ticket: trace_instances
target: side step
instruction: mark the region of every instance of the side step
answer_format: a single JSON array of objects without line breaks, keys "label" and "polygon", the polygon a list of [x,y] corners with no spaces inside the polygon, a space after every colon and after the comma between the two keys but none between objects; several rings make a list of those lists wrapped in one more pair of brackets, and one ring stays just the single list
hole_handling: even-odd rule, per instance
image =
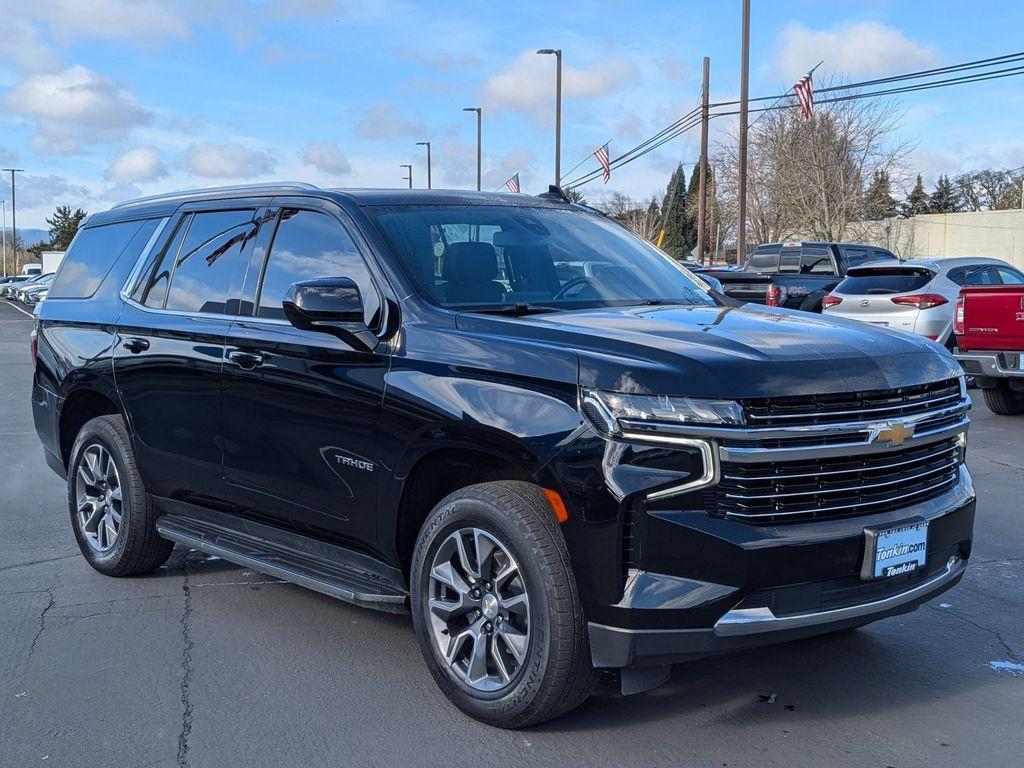
[{"label": "side step", "polygon": [[160,535],[175,542],[222,558],[236,564],[355,604],[390,612],[405,612],[407,608],[407,592],[381,573],[375,573],[367,567],[369,559],[364,555],[314,540],[304,541],[305,537],[264,525],[223,516],[226,520],[214,522],[166,513],[157,519],[156,528]]}]

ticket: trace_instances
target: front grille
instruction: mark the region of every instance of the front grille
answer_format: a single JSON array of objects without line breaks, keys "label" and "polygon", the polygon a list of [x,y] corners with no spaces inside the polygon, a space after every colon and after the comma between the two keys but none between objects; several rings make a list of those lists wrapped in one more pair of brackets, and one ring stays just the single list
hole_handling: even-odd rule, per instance
[{"label": "front grille", "polygon": [[962,399],[959,379],[949,379],[928,384],[887,390],[807,396],[788,396],[769,398],[753,398],[742,401],[747,423],[750,427],[792,427],[862,421],[883,421],[889,419],[898,419],[957,405]]},{"label": "front grille", "polygon": [[934,497],[952,488],[957,483],[962,450],[956,437],[926,445],[881,453],[780,462],[735,463],[723,462],[721,466],[721,482],[705,494],[709,513],[725,517],[760,523],[791,522],[877,513],[909,506]]}]

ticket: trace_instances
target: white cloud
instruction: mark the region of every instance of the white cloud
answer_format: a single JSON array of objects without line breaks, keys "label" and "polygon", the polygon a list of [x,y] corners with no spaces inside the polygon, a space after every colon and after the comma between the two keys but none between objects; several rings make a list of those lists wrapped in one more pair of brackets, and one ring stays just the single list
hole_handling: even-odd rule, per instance
[{"label": "white cloud", "polygon": [[61,176],[51,174],[46,176],[28,175],[19,178],[17,190],[19,210],[22,206],[29,209],[36,208],[51,210],[62,204],[68,204],[74,207],[89,196],[88,190],[83,186],[73,183]]},{"label": "white cloud", "polygon": [[[538,55],[532,50],[522,52],[504,71],[488,78],[483,87],[484,105],[490,110],[499,111],[505,109],[518,110],[536,117],[552,112],[554,97],[554,57]],[[563,66],[563,99],[594,99],[611,93],[635,80],[638,73],[636,66],[628,59],[611,57],[601,60],[588,69]]]},{"label": "white cloud", "polygon": [[238,143],[228,142],[200,142],[190,144],[185,155],[185,161],[188,168],[195,175],[212,178],[247,178],[256,177],[273,172],[275,165],[273,157],[267,152],[249,149]]},{"label": "white cloud", "polygon": [[158,179],[167,175],[167,170],[162,154],[159,149],[153,146],[143,146],[130,149],[116,157],[112,160],[105,174],[106,179],[118,182],[144,182]]},{"label": "white cloud", "polygon": [[14,16],[13,12],[3,13],[4,6],[0,4],[0,12],[5,20],[0,26],[0,50],[4,50],[4,62],[12,64],[17,69],[29,72],[51,71],[59,68],[59,58],[49,46],[39,39],[36,28],[31,24]]},{"label": "white cloud", "polygon": [[417,135],[424,135],[428,132],[425,124],[405,118],[394,103],[389,101],[379,101],[368,108],[356,127],[357,132],[363,137],[373,139],[384,139],[406,137]]},{"label": "white cloud", "polygon": [[46,25],[55,38],[66,41],[88,38],[129,41],[134,43],[163,41],[167,39],[188,39],[190,34],[186,17],[206,13],[198,3],[163,0],[90,0],[86,3],[79,0],[35,0],[30,4],[16,2],[18,17],[26,17]]},{"label": "white cloud", "polygon": [[80,65],[75,65],[57,73],[32,75],[10,90],[5,99],[6,107],[28,118],[35,123],[35,134],[31,141],[32,148],[43,154],[71,154],[80,151],[84,144],[113,142],[122,139],[132,128],[149,122],[150,114],[138,104],[133,95],[113,81]]},{"label": "white cloud", "polygon": [[786,78],[796,78],[805,73],[820,60],[824,60],[823,70],[858,77],[870,77],[886,75],[894,72],[924,68],[937,63],[939,56],[935,49],[907,37],[900,30],[875,22],[843,23],[826,30],[814,30],[795,22],[786,26],[780,34],[778,44],[778,67]]},{"label": "white cloud", "polygon": [[325,173],[335,176],[340,176],[350,174],[352,170],[351,164],[342,152],[336,145],[325,142],[314,142],[307,145],[301,155],[302,161]]}]

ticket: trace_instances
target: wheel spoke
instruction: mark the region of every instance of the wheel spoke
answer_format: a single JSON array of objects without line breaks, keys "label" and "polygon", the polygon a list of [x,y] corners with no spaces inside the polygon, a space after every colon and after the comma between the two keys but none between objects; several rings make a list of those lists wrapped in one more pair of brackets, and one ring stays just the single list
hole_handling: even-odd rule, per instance
[{"label": "wheel spoke", "polygon": [[473,603],[467,600],[468,595],[464,595],[460,594],[459,599],[454,601],[448,601],[437,598],[432,598],[428,601],[431,612],[443,619],[447,620],[451,618],[468,612],[472,608]]},{"label": "wheel spoke", "polygon": [[459,561],[464,573],[468,575],[471,581],[477,581],[480,577],[479,570],[475,568],[466,549],[463,537],[460,531],[455,537],[455,544],[458,555]]},{"label": "wheel spoke", "polygon": [[434,566],[432,570],[432,577],[441,582],[461,595],[468,595],[471,588],[456,570],[451,562],[445,562]]},{"label": "wheel spoke", "polygon": [[103,524],[105,532],[105,538],[108,543],[113,542],[117,535],[118,531],[116,523],[109,510],[103,519]]},{"label": "wheel spoke", "polygon": [[466,681],[470,683],[483,681],[488,676],[487,663],[488,649],[487,651],[488,639],[486,634],[482,632],[476,632],[473,636],[473,648],[467,664],[466,673]]},{"label": "wheel spoke", "polygon": [[510,673],[506,666],[505,660],[498,646],[497,637],[490,642],[490,648],[491,656],[499,673],[503,682],[507,684],[511,679]]},{"label": "wheel spoke", "polygon": [[522,664],[526,656],[527,644],[528,638],[527,634],[505,623],[498,631],[498,636],[501,637],[510,652],[516,660],[518,664]]},{"label": "wheel spoke", "polygon": [[115,501],[119,503],[122,502],[122,491],[119,485],[111,490],[110,498],[112,502]]},{"label": "wheel spoke", "polygon": [[477,575],[481,578],[487,580],[491,578],[493,566],[493,556],[497,549],[497,544],[492,538],[482,531],[474,528],[473,533],[474,546],[476,551],[476,559],[478,570]]},{"label": "wheel spoke", "polygon": [[513,613],[522,614],[527,612],[529,605],[528,596],[524,593],[505,598],[499,596],[499,604],[508,611]]},{"label": "wheel spoke", "polygon": [[494,589],[496,593],[503,588],[506,583],[519,573],[518,568],[512,560],[508,560],[494,577]]},{"label": "wheel spoke", "polygon": [[450,664],[454,662],[457,654],[467,640],[470,640],[475,636],[471,629],[467,629],[449,639],[445,654],[446,661]]}]

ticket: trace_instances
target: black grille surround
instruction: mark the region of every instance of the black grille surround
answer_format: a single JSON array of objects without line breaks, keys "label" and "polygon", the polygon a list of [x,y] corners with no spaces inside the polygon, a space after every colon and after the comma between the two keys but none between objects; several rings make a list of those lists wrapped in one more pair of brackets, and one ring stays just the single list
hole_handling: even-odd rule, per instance
[{"label": "black grille surround", "polygon": [[721,463],[721,482],[705,491],[705,504],[709,514],[761,524],[771,524],[835,518],[883,512],[909,506],[935,497],[953,488],[959,480],[959,469],[963,459],[963,450],[958,436],[930,443],[886,452],[788,461],[745,463]]},{"label": "black grille surround", "polygon": [[884,421],[888,419],[899,419],[958,405],[963,398],[959,379],[947,379],[938,382],[902,388],[849,393],[803,396],[787,396],[768,398],[754,398],[741,400],[747,424],[751,428],[766,427],[793,427],[861,421]]}]

